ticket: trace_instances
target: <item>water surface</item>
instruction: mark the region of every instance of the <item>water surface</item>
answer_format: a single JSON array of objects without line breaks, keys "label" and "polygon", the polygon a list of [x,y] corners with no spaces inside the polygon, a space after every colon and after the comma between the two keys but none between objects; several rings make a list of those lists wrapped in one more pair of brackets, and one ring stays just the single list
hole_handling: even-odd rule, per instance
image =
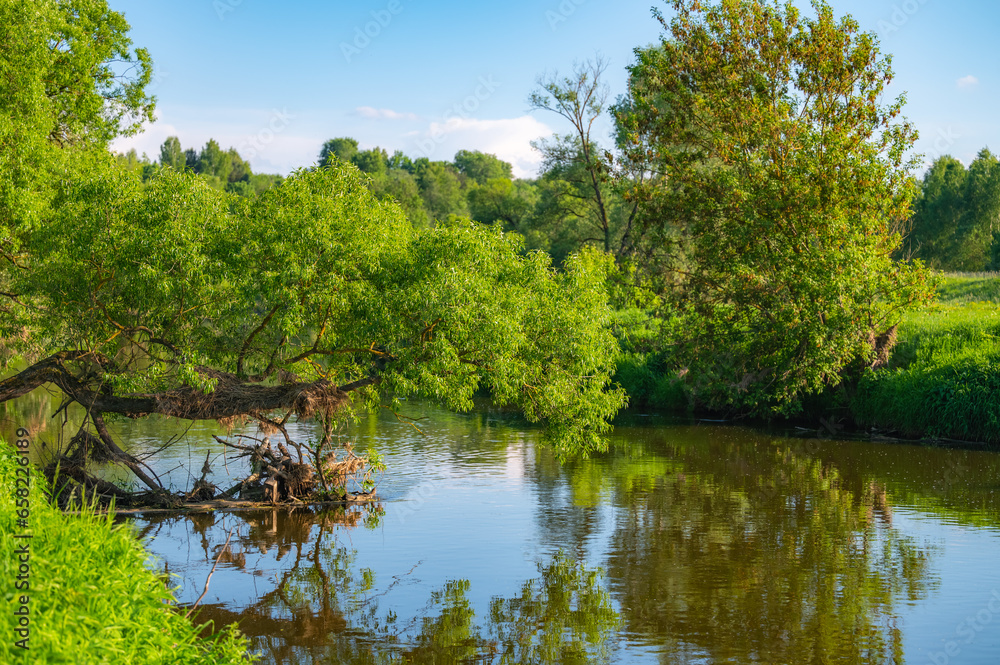
[{"label": "water surface", "polygon": [[[616,425],[608,453],[560,465],[541,444],[537,431],[513,416],[487,412],[459,416],[414,404],[406,414],[421,417],[419,429],[388,414],[363,419],[347,432],[356,448],[377,447],[389,463],[374,505],[332,510],[268,510],[183,516],[152,514],[131,519],[156,559],[150,565],[173,575],[181,603],[192,603],[204,593],[206,577],[219,560],[198,616],[218,626],[238,621],[265,663],[487,662],[854,663],[976,664],[1000,662],[1000,458],[994,452],[811,438],[632,415]],[[194,426],[156,461],[157,472],[184,488],[209,454],[218,485],[226,471],[212,425]],[[141,452],[186,431],[180,422],[119,423],[119,433]],[[313,426],[300,423],[296,435],[309,437]]]}]

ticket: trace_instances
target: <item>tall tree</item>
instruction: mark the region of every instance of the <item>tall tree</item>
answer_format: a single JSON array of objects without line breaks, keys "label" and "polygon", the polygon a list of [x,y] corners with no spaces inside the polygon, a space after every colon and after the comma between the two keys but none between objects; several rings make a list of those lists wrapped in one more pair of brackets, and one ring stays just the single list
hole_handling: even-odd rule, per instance
[{"label": "tall tree", "polygon": [[967,170],[959,160],[947,155],[938,158],[924,176],[918,194],[913,203],[913,215],[903,250],[905,255],[920,258],[933,268],[941,269],[950,268],[950,258],[955,236],[961,226],[964,213],[964,198]]},{"label": "tall tree", "polygon": [[794,413],[802,397],[839,383],[848,369],[883,362],[904,309],[932,297],[922,266],[893,261],[915,186],[910,173],[915,163],[904,157],[917,136],[910,123],[899,119],[903,99],[883,104],[882,95],[893,73],[873,34],[861,32],[852,17],[837,19],[827,2],[813,1],[814,16],[803,16],[793,5],[747,0],[728,0],[712,5],[695,0],[672,0],[673,19],[658,16],[666,32],[658,48],[640,49],[630,72],[629,107],[618,119],[631,156],[637,163],[654,164],[659,175],[635,194],[656,208],[664,237],[678,231],[684,260],[667,267],[683,277],[676,304],[689,309],[687,354],[699,397],[713,404],[759,413]]},{"label": "tall tree", "polygon": [[532,109],[552,111],[572,124],[572,133],[532,143],[543,155],[543,170],[554,172],[563,185],[553,191],[557,199],[565,208],[569,218],[582,220],[591,231],[593,238],[584,238],[583,242],[596,239],[607,253],[613,251],[614,229],[610,207],[608,188],[609,161],[596,144],[592,136],[593,125],[606,109],[608,90],[601,78],[607,66],[607,61],[598,56],[595,60],[576,64],[571,76],[559,78],[558,73],[538,78],[536,90],[528,97]]}]

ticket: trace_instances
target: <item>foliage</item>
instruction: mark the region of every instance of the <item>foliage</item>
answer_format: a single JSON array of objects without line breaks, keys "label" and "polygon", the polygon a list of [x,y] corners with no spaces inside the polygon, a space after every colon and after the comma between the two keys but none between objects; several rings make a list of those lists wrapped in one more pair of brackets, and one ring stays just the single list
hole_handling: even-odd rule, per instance
[{"label": "foliage", "polygon": [[619,132],[633,163],[650,165],[655,177],[636,186],[630,195],[644,202],[644,220],[671,254],[664,269],[677,277],[672,300],[688,321],[686,357],[693,391],[706,405],[760,414],[790,414],[800,408],[800,398],[839,383],[847,370],[876,362],[879,335],[888,340],[904,309],[931,297],[921,265],[892,261],[901,240],[899,224],[907,217],[913,185],[905,155],[916,136],[910,124],[897,120],[903,99],[883,105],[880,98],[893,73],[873,34],[861,33],[852,18],[837,19],[826,2],[813,2],[815,17],[802,16],[793,5],[731,0],[712,5],[674,0],[675,19],[660,18],[667,32],[660,45],[637,50],[637,63],[630,68],[629,95],[618,108]]},{"label": "foliage", "polygon": [[948,277],[941,284],[942,303],[907,316],[899,330],[900,341],[890,367],[864,375],[852,404],[852,413],[859,424],[895,431],[908,436],[926,436],[995,443],[1000,442],[1000,381],[997,377],[1000,366],[1000,317],[995,306],[1000,280],[993,278],[966,278]]},{"label": "foliage", "polygon": [[152,412],[187,419],[217,419],[273,413],[279,426],[294,413],[305,417],[337,411],[356,393],[373,406],[386,398],[416,396],[468,411],[478,390],[487,389],[497,403],[516,405],[532,421],[544,421],[556,449],[566,453],[599,449],[610,418],[625,403],[622,391],[608,387],[618,346],[611,334],[602,260],[588,252],[572,258],[558,274],[543,253],[523,253],[523,243],[497,229],[459,220],[415,232],[398,207],[371,194],[366,176],[345,163],[297,173],[253,199],[241,199],[209,187],[201,177],[164,168],[144,183],[136,172],[116,169],[110,158],[87,178],[64,182],[47,223],[31,237],[32,270],[15,285],[37,307],[30,336],[20,347],[41,360],[0,384],[0,401],[16,397],[44,380],[56,383],[69,399],[86,406],[102,439],[102,413],[141,416]]},{"label": "foliage", "polygon": [[151,77],[151,62],[145,49],[133,49],[127,35],[128,25],[122,15],[109,9],[104,0],[1,0],[0,7],[0,117],[0,311],[0,337],[23,334],[24,305],[8,281],[12,272],[23,270],[26,260],[23,245],[28,234],[39,224],[51,200],[54,182],[74,178],[79,169],[86,169],[90,153],[103,150],[114,137],[136,132],[143,121],[151,120],[154,102],[144,91]]},{"label": "foliage", "polygon": [[607,66],[607,61],[599,56],[592,61],[575,64],[572,75],[561,78],[556,74],[538,79],[536,88],[528,98],[532,109],[553,111],[571,124],[573,132],[537,141],[532,144],[543,156],[542,198],[536,225],[546,227],[550,233],[558,234],[559,243],[566,248],[556,256],[574,251],[583,245],[592,244],[622,259],[633,250],[632,228],[638,208],[622,200],[615,181],[610,178],[612,155],[599,148],[592,136],[593,125],[605,111],[608,89],[601,79]]},{"label": "foliage", "polygon": [[[17,458],[10,446],[0,439],[0,533],[0,571],[7,580],[15,580],[18,561],[15,548],[30,541],[31,554],[30,599],[31,626],[30,651],[16,649],[11,636],[0,643],[0,660],[6,663],[76,663],[84,653],[95,662],[122,664],[186,663],[200,665],[247,662],[247,641],[234,626],[209,639],[200,638],[201,628],[193,625],[173,607],[173,594],[158,577],[144,567],[148,556],[126,524],[116,524],[112,515],[99,515],[86,505],[77,516],[65,515],[44,500],[46,489],[39,470],[31,468],[34,486],[30,498],[31,541],[16,540],[11,534],[25,531],[15,527],[14,477]],[[12,583],[6,586],[5,605],[13,609],[18,594]],[[12,613],[7,613],[5,634],[13,636]]]},{"label": "foliage", "polygon": [[1000,233],[1000,170],[997,158],[987,149],[983,149],[967,169],[957,160],[949,156],[943,156],[936,160],[923,178],[920,195],[914,202],[910,233],[903,250],[923,260],[930,266],[942,270],[974,271],[997,267],[996,258],[1000,245],[994,242],[995,235]]}]

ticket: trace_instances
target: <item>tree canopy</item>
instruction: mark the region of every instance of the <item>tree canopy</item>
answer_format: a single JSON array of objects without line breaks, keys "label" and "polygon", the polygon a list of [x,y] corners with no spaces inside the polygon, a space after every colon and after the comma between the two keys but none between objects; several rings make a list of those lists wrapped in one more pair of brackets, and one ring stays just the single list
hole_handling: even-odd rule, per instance
[{"label": "tree canopy", "polygon": [[22,335],[22,301],[10,282],[12,275],[27,268],[24,239],[39,224],[52,199],[54,183],[85,167],[92,153],[103,151],[114,137],[134,133],[144,121],[151,120],[154,100],[144,92],[152,73],[149,55],[144,49],[134,49],[127,35],[128,25],[121,14],[110,10],[104,0],[0,0],[0,131],[0,335]]},{"label": "tree canopy", "polygon": [[744,0],[726,0],[713,6],[690,0],[673,0],[674,19],[659,18],[667,32],[659,45],[636,50],[637,62],[630,69],[629,94],[618,110],[621,133],[633,162],[649,165],[654,177],[630,193],[656,214],[644,216],[672,252],[666,268],[678,277],[674,303],[690,313],[685,361],[701,383],[696,389],[707,403],[766,413],[795,411],[800,397],[838,383],[849,366],[877,364],[890,346],[902,309],[931,297],[921,266],[893,261],[914,187],[906,154],[917,134],[900,115],[903,99],[882,103],[883,91],[893,75],[889,59],[881,55],[875,35],[861,32],[851,17],[837,19],[827,2],[813,1],[814,17],[802,15],[793,5]]}]

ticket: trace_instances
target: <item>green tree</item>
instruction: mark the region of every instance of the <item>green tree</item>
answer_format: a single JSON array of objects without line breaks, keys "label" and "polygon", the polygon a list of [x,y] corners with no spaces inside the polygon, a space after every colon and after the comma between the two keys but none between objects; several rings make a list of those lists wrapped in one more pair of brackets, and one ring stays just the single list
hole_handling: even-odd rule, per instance
[{"label": "green tree", "polygon": [[345,162],[351,163],[355,155],[358,151],[358,143],[355,139],[349,138],[334,138],[325,142],[321,149],[319,156],[319,166],[326,166],[330,164],[331,159],[335,157]]},{"label": "green tree", "polygon": [[[532,108],[554,112],[571,123],[573,130],[570,134],[557,136],[532,143],[544,155],[543,169],[549,178],[550,211],[557,213],[548,215],[547,224],[563,227],[559,229],[564,237],[573,236],[578,244],[597,243],[607,252],[614,251],[615,227],[612,217],[608,180],[609,158],[598,147],[592,137],[593,125],[605,111],[608,91],[601,79],[608,62],[599,57],[594,60],[576,64],[572,75],[561,79],[556,74],[538,79],[536,90],[530,94],[529,103]],[[573,226],[574,230],[568,234],[566,226]]]},{"label": "green tree", "polygon": [[179,139],[176,135],[167,138],[161,146],[160,151],[160,157],[159,161],[162,166],[169,167],[182,172],[186,166],[186,158]]},{"label": "green tree", "polygon": [[362,171],[373,176],[384,176],[388,170],[388,156],[385,150],[377,147],[370,150],[362,151],[357,152],[350,161]]},{"label": "green tree", "polygon": [[509,180],[513,178],[511,164],[500,159],[494,155],[476,151],[459,150],[455,155],[454,164],[459,173],[479,185],[484,185],[491,179],[503,178]]},{"label": "green tree", "polygon": [[398,169],[391,169],[383,176],[373,179],[371,186],[372,191],[381,197],[388,197],[400,205],[412,225],[416,228],[426,228],[429,224],[429,218],[420,195],[420,190],[415,176],[406,170]]},{"label": "green tree", "polygon": [[760,413],[790,413],[800,408],[801,397],[839,383],[849,368],[884,362],[903,310],[932,296],[922,266],[894,261],[914,187],[906,154],[917,135],[909,123],[899,120],[903,99],[883,105],[882,92],[892,76],[889,59],[881,55],[875,35],[861,32],[852,17],[837,19],[827,2],[812,2],[815,17],[801,15],[793,5],[744,0],[729,0],[711,5],[691,0],[672,0],[673,20],[658,16],[667,33],[659,47],[639,50],[630,74],[628,109],[617,117],[630,157],[637,163],[654,165],[658,176],[631,193],[655,208],[661,238],[679,237],[677,259],[666,267],[682,277],[675,302],[689,313],[684,355],[697,396],[712,405]]},{"label": "green tree", "polygon": [[923,178],[920,190],[914,200],[911,224],[903,249],[904,253],[922,259],[932,268],[943,269],[950,267],[949,256],[954,243],[954,237],[961,224],[965,212],[964,197],[967,172],[963,164],[951,156],[937,158]]},{"label": "green tree", "polygon": [[527,236],[527,225],[536,205],[537,189],[532,183],[522,180],[513,181],[505,176],[488,179],[484,184],[470,186],[467,196],[471,217],[480,222],[494,224],[498,223],[506,230],[519,232]]},{"label": "green tree", "polygon": [[429,216],[434,220],[445,220],[450,216],[466,216],[468,212],[466,197],[457,171],[454,166],[446,162],[436,161],[432,162],[426,158],[421,158],[415,163],[417,180],[420,188],[420,193]]},{"label": "green tree", "polygon": [[194,172],[208,176],[215,176],[222,183],[229,182],[229,174],[232,168],[232,164],[229,156],[214,139],[210,139],[199,153],[197,166]]},{"label": "green tree", "polygon": [[987,149],[983,149],[969,167],[965,181],[964,204],[964,213],[955,244],[953,262],[954,269],[969,271],[983,271],[991,260],[991,248],[995,231],[1000,231],[1000,160]]},{"label": "green tree", "polygon": [[226,154],[230,166],[227,179],[229,183],[242,182],[248,182],[252,174],[252,170],[250,164],[242,158],[234,148],[230,148]]},{"label": "green tree", "polygon": [[519,238],[468,222],[439,223],[435,228],[415,233],[397,204],[380,200],[368,190],[368,178],[352,166],[337,162],[323,169],[300,172],[254,198],[240,199],[209,187],[201,177],[164,168],[144,184],[135,172],[108,168],[88,179],[65,182],[46,224],[30,239],[38,270],[16,286],[40,307],[34,340],[42,359],[0,384],[0,402],[13,399],[47,382],[58,386],[69,400],[84,406],[88,415],[78,436],[126,467],[152,489],[160,484],[111,439],[104,420],[108,413],[136,417],[155,413],[188,420],[257,417],[280,427],[294,413],[328,419],[358,394],[377,405],[383,397],[422,396],[458,410],[469,410],[477,390],[487,389],[497,403],[517,405],[531,421],[543,421],[557,450],[567,452],[599,448],[610,417],[624,404],[622,391],[608,388],[617,346],[607,329],[610,314],[602,288],[605,265],[593,255],[577,256],[557,275],[543,253],[523,254]]},{"label": "green tree", "polygon": [[25,248],[31,232],[47,212],[57,181],[78,177],[87,170],[92,153],[103,151],[113,138],[135,133],[144,122],[152,119],[154,100],[144,92],[152,73],[151,61],[145,49],[133,49],[127,34],[129,27],[122,14],[112,11],[103,0],[0,0],[0,135],[0,338],[22,333],[27,316],[24,301],[10,283],[13,275],[31,269],[32,259]]}]

